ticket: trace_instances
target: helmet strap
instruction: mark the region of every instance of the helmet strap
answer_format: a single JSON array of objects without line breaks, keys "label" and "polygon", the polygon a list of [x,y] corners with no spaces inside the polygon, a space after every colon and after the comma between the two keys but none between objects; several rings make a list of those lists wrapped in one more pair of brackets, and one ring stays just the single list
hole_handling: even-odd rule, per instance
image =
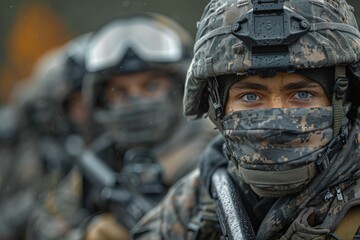
[{"label": "helmet strap", "polygon": [[332,160],[345,143],[348,133],[347,128],[342,128],[342,123],[344,116],[344,104],[346,96],[346,92],[348,85],[349,81],[346,75],[346,67],[343,65],[336,65],[335,68],[335,81],[332,101],[333,111],[333,138],[327,145],[324,151],[320,154],[318,159],[315,161],[318,171],[320,172],[326,169],[330,166]]},{"label": "helmet strap", "polygon": [[342,65],[337,65],[335,68],[335,83],[334,87],[332,103],[334,112],[333,115],[333,137],[336,137],[338,135],[341,128],[344,115],[344,107],[343,105],[345,101],[347,88],[349,83],[349,79],[346,76],[346,67]]},{"label": "helmet strap", "polygon": [[208,97],[209,103],[209,112],[208,110],[209,117],[220,131],[222,132],[221,119],[223,118],[224,112],[224,108],[222,105],[220,96],[219,91],[219,85],[217,80],[215,76],[214,78],[209,81],[208,80],[208,85],[209,99]]}]

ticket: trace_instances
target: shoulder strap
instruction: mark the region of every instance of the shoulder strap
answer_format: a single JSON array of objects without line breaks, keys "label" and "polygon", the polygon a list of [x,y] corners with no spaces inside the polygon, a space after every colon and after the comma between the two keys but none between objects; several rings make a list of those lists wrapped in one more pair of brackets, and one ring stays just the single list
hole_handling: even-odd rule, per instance
[{"label": "shoulder strap", "polygon": [[360,205],[352,208],[348,211],[338,227],[337,228],[335,232],[335,235],[341,239],[358,239],[353,237],[360,233]]},{"label": "shoulder strap", "polygon": [[221,234],[221,230],[216,213],[215,204],[211,198],[208,194],[204,194],[200,197],[201,199],[198,208],[199,210],[197,214],[193,217],[188,225],[188,231],[187,240],[203,240],[220,239]]}]

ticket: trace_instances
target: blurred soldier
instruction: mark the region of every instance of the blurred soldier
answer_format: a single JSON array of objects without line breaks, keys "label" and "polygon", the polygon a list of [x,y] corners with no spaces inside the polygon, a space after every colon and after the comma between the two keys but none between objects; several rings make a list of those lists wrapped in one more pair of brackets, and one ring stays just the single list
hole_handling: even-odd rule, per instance
[{"label": "blurred soldier", "polygon": [[360,33],[351,7],[343,0],[322,1],[306,0],[264,1],[212,0],[206,7],[199,24],[193,60],[188,72],[184,100],[185,115],[198,119],[206,112],[222,134],[213,140],[201,157],[201,167],[176,184],[159,206],[143,218],[133,230],[134,239],[358,239],[360,232],[360,193],[359,98],[357,93],[360,86]]},{"label": "blurred soldier", "polygon": [[76,39],[67,45],[50,51],[43,56],[36,64],[31,79],[17,89],[11,107],[13,107],[18,115],[18,125],[16,147],[12,148],[12,155],[8,161],[7,176],[2,183],[0,209],[1,213],[0,222],[0,239],[18,239],[22,238],[29,215],[38,202],[42,200],[41,194],[44,190],[57,184],[72,166],[72,159],[66,148],[67,137],[71,134],[80,134],[75,125],[81,125],[87,118],[87,111],[76,98],[81,92],[81,86],[77,86],[75,74],[71,73],[75,63],[84,65],[75,58],[78,54],[77,45],[84,45],[85,39]]},{"label": "blurred soldier", "polygon": [[[6,185],[6,180],[9,176],[7,175],[11,173],[12,162],[11,160],[14,155],[14,150],[18,142],[19,132],[19,117],[17,112],[14,107],[9,104],[0,107],[0,154],[1,158],[0,165],[0,191],[2,191],[6,188],[5,183]],[[3,194],[1,199],[4,197]]]},{"label": "blurred soldier", "polygon": [[[13,218],[9,218],[3,215],[7,214],[6,210],[9,206],[10,201],[6,201],[9,199],[14,200],[14,195],[15,189],[11,189],[15,186],[13,185],[11,180],[13,176],[16,165],[14,162],[16,155],[16,150],[19,143],[19,132],[20,128],[19,119],[18,113],[14,107],[8,104],[1,107],[0,112],[0,157],[1,155],[0,164],[0,210],[1,214],[0,219],[0,239],[12,239],[9,237],[14,236],[13,230],[14,223],[10,223],[17,220]],[[23,207],[19,203],[19,208]],[[15,201],[14,203],[16,206],[17,204]],[[18,220],[21,222],[21,218]],[[15,213],[15,217],[17,217]]]},{"label": "blurred soldier", "polygon": [[152,208],[161,198],[172,184],[197,166],[197,156],[208,140],[210,131],[205,131],[204,122],[190,124],[182,117],[182,96],[185,76],[191,57],[192,39],[184,29],[167,17],[157,14],[144,13],[124,16],[107,23],[94,33],[90,39],[85,59],[87,74],[84,80],[83,93],[89,107],[92,120],[104,131],[83,152],[79,159],[79,167],[74,169],[69,176],[50,197],[46,205],[29,232],[32,239],[128,239],[128,231],[140,217]]},{"label": "blurred soldier", "polygon": [[[140,148],[138,147],[150,148],[164,167],[164,183],[169,186],[177,179],[184,174],[180,171],[191,169],[196,163],[192,157],[197,155],[191,151],[203,145],[203,127],[203,122],[190,124],[182,117],[182,100],[185,75],[191,59],[192,38],[185,30],[176,23],[166,17],[156,14],[142,14],[125,16],[103,26],[91,40],[86,60],[86,65],[89,73],[84,84],[84,95],[90,106],[94,121],[105,128],[105,136],[121,149]],[[185,150],[186,158],[179,161]],[[195,137],[198,133],[200,137]]]},{"label": "blurred soldier", "polygon": [[[45,172],[41,158],[39,148],[39,140],[30,125],[27,117],[25,105],[37,97],[35,89],[38,86],[32,85],[32,80],[27,79],[23,84],[18,85],[15,91],[16,99],[10,105],[18,115],[18,134],[15,146],[11,150],[11,157],[6,160],[7,168],[5,174],[4,181],[0,190],[1,194],[0,210],[1,214],[0,219],[0,239],[22,239],[24,234],[25,226],[32,208],[35,206],[38,195],[42,188],[42,182]],[[37,78],[43,70],[44,66],[37,65],[35,68],[31,78]],[[54,57],[47,55],[41,60],[47,60],[47,62]]]}]

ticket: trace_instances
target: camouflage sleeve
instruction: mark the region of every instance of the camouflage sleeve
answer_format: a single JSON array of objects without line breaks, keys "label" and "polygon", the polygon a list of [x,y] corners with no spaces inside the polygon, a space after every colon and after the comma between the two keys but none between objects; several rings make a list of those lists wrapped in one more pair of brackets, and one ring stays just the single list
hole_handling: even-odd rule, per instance
[{"label": "camouflage sleeve", "polygon": [[57,187],[47,192],[42,203],[38,208],[34,209],[26,230],[26,239],[49,240],[54,240],[65,239],[67,240],[82,239],[83,235],[82,225],[88,217],[88,213],[81,208],[81,196],[82,192],[81,177],[77,169],[73,169],[68,176],[61,181],[61,184]]},{"label": "camouflage sleeve", "polygon": [[196,213],[197,199],[198,199],[200,183],[199,176],[199,170],[197,169],[188,175],[180,180],[172,187],[164,198],[157,207],[144,216],[131,231],[132,237],[134,239],[144,240],[169,239],[186,239],[187,229],[187,225]]}]

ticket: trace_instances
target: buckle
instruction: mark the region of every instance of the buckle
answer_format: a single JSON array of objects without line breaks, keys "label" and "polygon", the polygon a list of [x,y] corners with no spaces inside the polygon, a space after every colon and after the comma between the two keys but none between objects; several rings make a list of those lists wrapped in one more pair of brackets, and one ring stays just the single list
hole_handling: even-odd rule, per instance
[{"label": "buckle", "polygon": [[335,98],[336,100],[340,100],[343,99],[344,96],[348,87],[349,83],[349,79],[346,77],[338,77],[336,80],[334,88]]},{"label": "buckle", "polygon": [[338,152],[341,148],[346,142],[346,137],[343,130],[341,130],[339,136],[338,134],[336,138],[333,138],[327,146],[325,150],[320,154],[319,153],[319,157],[315,162],[317,168],[320,172],[324,170],[330,165],[331,161],[334,156],[336,152]]}]

